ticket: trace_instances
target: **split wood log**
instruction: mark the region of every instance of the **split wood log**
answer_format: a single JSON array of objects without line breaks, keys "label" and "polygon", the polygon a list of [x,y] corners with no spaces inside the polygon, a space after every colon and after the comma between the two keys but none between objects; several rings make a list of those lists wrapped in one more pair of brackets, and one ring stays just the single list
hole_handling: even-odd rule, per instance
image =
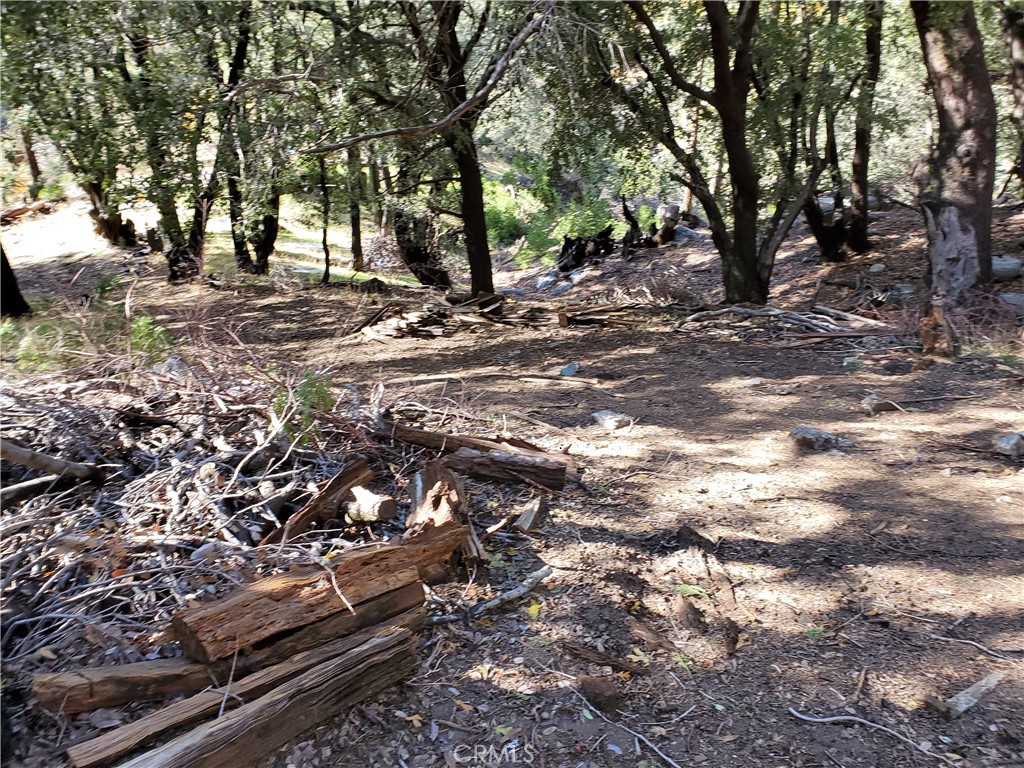
[{"label": "split wood log", "polygon": [[198,722],[218,712],[222,706],[230,709],[268,693],[281,684],[324,662],[352,651],[379,636],[390,635],[400,630],[415,631],[427,613],[422,606],[418,606],[381,624],[294,655],[286,660],[217,689],[207,690],[186,699],[173,703],[138,720],[120,727],[88,741],[73,746],[68,749],[68,756],[74,768],[90,768],[108,763],[139,748],[163,733]]},{"label": "split wood log", "polygon": [[513,528],[523,533],[527,533],[537,527],[542,520],[547,510],[547,501],[542,497],[537,497],[525,505],[513,524]]},{"label": "split wood log", "polygon": [[345,515],[349,521],[361,523],[367,523],[393,520],[397,514],[397,505],[395,499],[390,496],[377,494],[361,486],[351,488],[355,501],[348,505]]},{"label": "split wood log", "polygon": [[436,433],[411,427],[395,422],[385,423],[382,433],[384,436],[407,443],[449,452],[455,452],[462,448],[468,448],[482,452],[499,451],[529,456],[540,456],[564,464],[568,473],[576,473],[575,459],[565,454],[549,453],[540,448],[525,441],[516,439],[493,439],[474,436]]},{"label": "split wood log", "polygon": [[302,628],[284,638],[262,643],[235,659],[227,659],[208,666],[182,658],[147,661],[115,666],[90,668],[60,673],[35,675],[33,682],[33,692],[42,707],[51,712],[77,713],[105,707],[115,707],[126,703],[165,698],[172,695],[193,693],[209,686],[222,684],[227,680],[234,664],[234,679],[240,679],[254,671],[282,661],[336,639],[387,620],[422,604],[425,592],[420,581],[415,582],[357,605],[355,613],[341,611]]},{"label": "split wood log", "polygon": [[[466,549],[469,542],[469,527],[466,523],[468,503],[461,480],[438,460],[431,460],[415,476],[407,489],[411,499],[411,511],[406,520],[406,531],[399,540],[402,547],[423,547],[428,544],[435,554],[424,554],[420,568],[420,577],[428,583],[437,583],[445,577],[445,565],[457,548]],[[434,541],[449,542],[439,549],[430,543]],[[455,537],[457,541],[451,549],[446,549]]]},{"label": "split wood log", "polygon": [[355,548],[332,560],[329,568],[301,568],[260,580],[240,588],[221,599],[178,611],[172,619],[172,630],[189,658],[204,663],[211,663],[281,633],[301,627],[343,610],[354,613],[356,604],[415,582],[418,578],[416,548],[383,545]]},{"label": "split wood log", "polygon": [[55,458],[33,450],[25,448],[6,439],[0,438],[0,458],[22,466],[61,476],[68,476],[98,484],[103,484],[106,475],[98,467]]},{"label": "split wood log", "polygon": [[471,448],[462,448],[442,459],[445,465],[464,474],[489,480],[508,483],[526,483],[557,491],[562,490],[565,486],[566,468],[564,463],[547,458],[545,454],[535,455],[514,454],[501,451],[482,452]]},{"label": "split wood log", "polygon": [[388,635],[378,636],[342,656],[323,662],[249,703],[215,720],[121,764],[122,768],[245,768],[290,739],[413,673],[416,666],[415,635],[406,629]]},{"label": "split wood log", "polygon": [[370,482],[374,475],[363,457],[355,457],[346,462],[344,469],[324,484],[310,500],[303,507],[290,517],[284,526],[273,530],[261,540],[261,545],[280,543],[296,537],[306,531],[315,524],[323,522],[335,516],[343,499],[357,486]]}]

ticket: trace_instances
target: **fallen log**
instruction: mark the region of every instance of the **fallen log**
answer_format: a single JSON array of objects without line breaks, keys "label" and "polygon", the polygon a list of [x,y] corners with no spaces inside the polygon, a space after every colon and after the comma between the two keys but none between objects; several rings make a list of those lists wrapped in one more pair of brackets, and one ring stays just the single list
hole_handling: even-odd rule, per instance
[{"label": "fallen log", "polygon": [[44,213],[49,212],[50,204],[44,201],[40,201],[32,204],[14,207],[6,210],[0,213],[0,223],[7,224],[29,213],[42,212]]},{"label": "fallen log", "polygon": [[379,636],[385,636],[403,630],[415,631],[425,616],[425,610],[419,606],[383,623],[344,638],[337,639],[293,656],[287,660],[251,674],[243,680],[215,689],[205,691],[151,713],[138,720],[120,727],[88,741],[69,747],[67,754],[74,768],[91,768],[102,765],[131,752],[170,730],[193,724],[216,713],[223,707],[230,709],[268,693],[281,684],[332,658],[348,653]]},{"label": "fallen log", "polygon": [[417,549],[384,545],[355,548],[332,560],[329,568],[302,568],[260,580],[240,588],[221,599],[178,611],[172,619],[172,630],[188,657],[199,662],[208,663],[230,656],[275,635],[304,626],[343,610],[355,614],[355,604],[418,581]]},{"label": "fallen log", "polygon": [[373,474],[364,458],[356,457],[346,462],[344,469],[324,484],[305,505],[288,519],[284,526],[273,530],[262,539],[261,545],[280,543],[292,539],[306,531],[315,524],[323,522],[335,516],[343,500],[355,487],[370,482],[373,478]]},{"label": "fallen log", "polygon": [[397,515],[397,505],[395,499],[390,496],[377,494],[361,486],[351,488],[355,501],[349,504],[345,512],[346,519],[352,522],[366,523],[393,520]]},{"label": "fallen log", "polygon": [[[420,577],[428,583],[439,583],[445,575],[445,565],[457,548],[467,548],[470,527],[465,524],[467,505],[464,488],[459,478],[438,460],[432,460],[415,476],[407,489],[411,499],[411,511],[406,520],[406,531],[399,540],[403,547],[414,547],[421,553]],[[451,546],[451,542],[456,539],[457,543]]]},{"label": "fallen log", "polygon": [[512,439],[508,440],[484,438],[476,436],[437,433],[411,427],[395,422],[385,423],[382,434],[393,439],[412,444],[452,453],[462,448],[468,448],[483,452],[499,451],[528,456],[538,456],[562,463],[568,473],[575,473],[576,469],[573,458],[565,454],[546,452],[542,449],[523,440]]},{"label": "fallen log", "polygon": [[501,451],[482,452],[471,448],[464,447],[442,459],[445,466],[462,473],[487,480],[509,483],[520,483],[524,482],[551,490],[560,491],[565,487],[566,468],[564,463],[550,459],[543,455],[514,454]]},{"label": "fallen log", "polygon": [[6,439],[0,438],[0,458],[19,465],[60,476],[68,476],[98,484],[103,484],[106,475],[98,467],[59,459],[18,445]]},{"label": "fallen log", "polygon": [[247,704],[122,764],[121,768],[244,768],[290,739],[411,674],[416,667],[415,636],[410,630],[405,629],[376,637],[344,655],[323,662]]},{"label": "fallen log", "polygon": [[49,674],[37,674],[33,680],[33,692],[40,705],[49,712],[76,713],[141,701],[162,699],[172,695],[193,693],[209,686],[223,684],[228,678],[234,664],[234,679],[240,679],[251,672],[282,661],[320,645],[389,619],[422,604],[424,596],[422,584],[417,581],[357,605],[355,612],[341,611],[302,628],[287,636],[262,643],[235,659],[228,659],[209,665],[181,658],[167,659]]}]

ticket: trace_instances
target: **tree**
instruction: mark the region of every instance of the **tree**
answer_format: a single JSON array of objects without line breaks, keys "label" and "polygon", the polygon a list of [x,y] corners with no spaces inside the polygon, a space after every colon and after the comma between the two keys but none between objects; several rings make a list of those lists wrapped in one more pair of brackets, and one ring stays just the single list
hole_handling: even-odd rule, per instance
[{"label": "tree", "polygon": [[855,145],[852,163],[851,192],[851,205],[852,211],[847,241],[850,248],[857,252],[865,252],[871,247],[868,238],[868,205],[869,189],[868,185],[874,96],[880,72],[881,60],[881,41],[884,4],[883,0],[868,0],[864,6],[865,24],[864,50],[866,67],[857,99],[855,130]]},{"label": "tree", "polygon": [[928,322],[937,332],[935,351],[953,353],[953,338],[946,312],[966,302],[970,288],[991,279],[990,239],[996,144],[996,109],[972,3],[913,1],[912,8],[937,113],[938,131],[932,152],[918,167],[915,174],[919,187],[919,203],[927,228],[931,305]]},{"label": "tree", "polygon": [[16,317],[23,316],[31,313],[31,308],[21,293],[14,273],[2,245],[0,245],[0,312],[3,316]]},{"label": "tree", "polygon": [[[366,46],[369,58],[378,66],[373,82],[359,85],[358,91],[367,104],[382,107],[392,123],[413,119],[421,120],[421,125],[388,128],[315,148],[313,153],[345,149],[366,141],[397,137],[408,146],[425,137],[437,136],[450,153],[458,173],[460,216],[470,270],[472,295],[493,292],[493,279],[486,227],[481,166],[474,135],[479,118],[490,101],[495,88],[526,41],[539,30],[554,4],[528,8],[525,14],[515,5],[492,7],[489,2],[480,9],[460,0],[433,0],[427,3],[399,0],[397,18],[388,22],[391,27],[400,22],[406,37],[387,41],[407,52],[408,58],[391,54],[382,58],[380,46]],[[425,232],[426,223],[406,216],[396,228],[415,239]],[[407,63],[410,59],[416,63],[416,72],[409,73]],[[304,3],[300,6],[317,12],[318,4]],[[437,115],[436,119],[423,119],[423,115]]]}]

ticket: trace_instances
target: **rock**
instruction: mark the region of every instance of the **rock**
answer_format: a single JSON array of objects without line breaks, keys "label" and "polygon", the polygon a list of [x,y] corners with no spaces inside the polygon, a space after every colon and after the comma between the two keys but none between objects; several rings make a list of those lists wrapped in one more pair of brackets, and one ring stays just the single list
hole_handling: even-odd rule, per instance
[{"label": "rock", "polygon": [[590,267],[583,267],[569,273],[568,278],[573,285],[577,285],[581,282],[589,277],[593,277],[600,274],[600,270]]},{"label": "rock", "polygon": [[617,688],[613,678],[607,677],[579,676],[577,680],[580,693],[594,706],[604,712],[612,712],[620,708],[624,702],[624,698]]},{"label": "rock", "polygon": [[886,218],[889,214],[885,211],[876,210],[872,210],[868,212],[868,220],[873,221],[880,220]]},{"label": "rock", "polygon": [[669,225],[674,226],[678,223],[680,216],[680,206],[676,204],[661,204],[657,210],[657,216],[661,226]]},{"label": "rock", "polygon": [[863,361],[856,357],[845,357],[842,362],[842,368],[845,370],[849,370],[853,371],[861,369],[863,366]]},{"label": "rock", "polygon": [[853,446],[851,441],[841,438],[831,433],[805,425],[800,425],[791,430],[789,434],[799,447],[815,450],[826,450],[838,448],[848,448]]},{"label": "rock", "polygon": [[1015,432],[1001,434],[993,438],[992,444],[995,451],[1001,454],[1013,457],[1019,457],[1024,456],[1024,433]]},{"label": "rock", "polygon": [[885,264],[879,262],[871,265],[868,269],[868,273],[877,274],[883,272],[886,268]]},{"label": "rock", "polygon": [[592,413],[592,418],[601,426],[611,431],[626,427],[631,425],[633,420],[627,415],[609,410],[603,410]]},{"label": "rock", "polygon": [[561,296],[568,292],[574,285],[570,282],[566,282],[557,286],[551,291],[550,295],[553,297]]},{"label": "rock", "polygon": [[576,361],[572,361],[565,366],[560,370],[560,375],[565,376],[573,376],[578,372],[580,368],[580,364]]},{"label": "rock", "polygon": [[559,277],[548,274],[539,278],[537,286],[537,291],[544,291],[559,282]]},{"label": "rock", "polygon": [[1010,309],[1019,317],[1024,317],[1024,293],[1007,292],[1000,295],[999,300]]},{"label": "rock", "polygon": [[1011,281],[1024,274],[1024,261],[1018,258],[1000,255],[994,255],[992,258],[992,276],[994,281],[1002,282]]},{"label": "rock", "polygon": [[521,289],[507,288],[501,290],[500,293],[506,296],[522,296],[526,295],[526,291]]},{"label": "rock", "polygon": [[835,211],[835,202],[833,197],[818,197],[818,202],[821,212],[825,214],[831,213]]},{"label": "rock", "polygon": [[861,409],[869,416],[874,416],[879,413],[900,410],[899,406],[894,402],[880,398],[876,395],[869,395],[862,400],[860,404]]},{"label": "rock", "polygon": [[682,225],[675,226],[675,235],[674,240],[677,242],[684,242],[688,240],[697,239],[701,237],[700,233],[692,229]]},{"label": "rock", "polygon": [[735,382],[735,386],[738,388],[752,388],[764,384],[764,379],[756,377],[754,378],[746,379]]}]

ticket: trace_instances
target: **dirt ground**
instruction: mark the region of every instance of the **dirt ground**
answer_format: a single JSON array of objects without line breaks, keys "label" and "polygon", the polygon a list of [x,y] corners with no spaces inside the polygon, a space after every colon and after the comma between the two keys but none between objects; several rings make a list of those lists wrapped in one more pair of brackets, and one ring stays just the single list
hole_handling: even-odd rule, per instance
[{"label": "dirt ground", "polygon": [[[166,289],[158,258],[129,262],[142,276],[132,301],[187,342],[178,352],[198,357],[211,345],[257,360],[328,375],[337,391],[369,395],[379,383],[392,403],[430,428],[519,437],[577,458],[583,481],[547,498],[550,515],[529,536],[502,529],[487,542],[491,562],[435,589],[450,605],[468,606],[514,586],[545,563],[555,572],[528,596],[478,621],[443,625],[421,633],[421,668],[413,679],[291,743],[256,766],[631,766],[847,766],[1024,766],[1024,462],[991,452],[993,435],[1024,429],[1023,371],[980,349],[951,362],[924,358],[911,338],[805,339],[737,322],[693,331],[677,324],[687,311],[663,301],[635,308],[637,324],[628,328],[474,326],[438,339],[398,338],[382,342],[346,333],[380,301],[436,301],[427,291],[410,290],[381,299],[287,282]],[[876,225],[879,250],[837,266],[819,264],[805,232],[792,236],[778,264],[773,305],[805,309],[814,296],[831,305],[900,283],[921,286],[923,237],[916,213],[896,210]],[[719,272],[707,240],[652,253],[631,263],[607,262],[558,300],[532,290],[543,271],[498,273],[499,286],[520,289],[509,305],[547,307],[687,292],[693,306],[717,301]],[[30,302],[37,291],[89,294],[102,276],[129,266],[114,252],[29,253],[28,223],[4,232],[4,242]],[[470,485],[475,526],[487,529],[539,494],[534,488]],[[951,721],[924,703],[927,696],[945,700],[996,671],[1006,676],[978,705]],[[1024,212],[1007,205],[997,216],[997,247],[1018,257]],[[830,451],[799,450],[788,433],[801,424],[828,431],[850,442]],[[616,690],[602,710],[580,697],[581,675],[608,678]],[[38,743],[23,749],[15,765],[61,765],[59,751]],[[639,669],[631,673],[586,660],[572,648],[584,645]],[[859,404],[869,393],[900,403],[901,409],[868,417]],[[608,430],[590,415],[605,408],[628,416],[629,425]],[[887,321],[899,322],[913,310],[882,306]],[[574,376],[558,376],[569,363],[579,364]],[[695,623],[686,601],[704,616]]]}]

